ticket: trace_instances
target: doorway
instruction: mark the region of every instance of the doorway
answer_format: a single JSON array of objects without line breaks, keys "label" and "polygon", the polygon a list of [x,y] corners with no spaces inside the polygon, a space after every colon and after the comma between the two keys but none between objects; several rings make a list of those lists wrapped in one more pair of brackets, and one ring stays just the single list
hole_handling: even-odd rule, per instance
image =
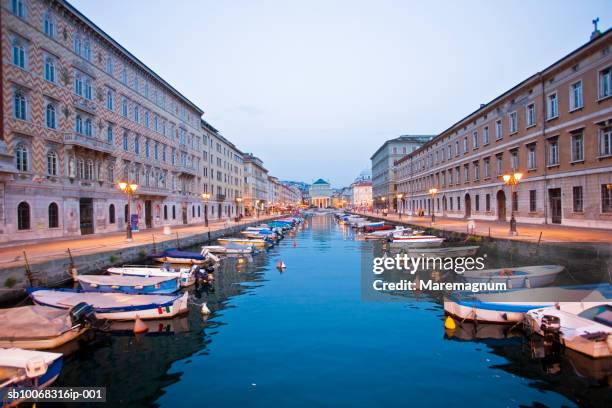
[{"label": "doorway", "polygon": [[145,224],[146,228],[152,228],[152,215],[151,200],[145,200]]},{"label": "doorway", "polygon": [[187,206],[185,203],[182,207],[182,223],[185,225],[187,225],[188,221]]},{"label": "doorway", "polygon": [[497,201],[497,206],[498,220],[501,221],[506,221],[506,198],[505,194],[503,190],[499,190],[497,193],[496,197]]},{"label": "doorway", "polygon": [[471,216],[471,207],[472,209],[471,202],[471,198],[469,194],[466,194],[464,199],[465,203],[465,218],[470,218]]},{"label": "doorway", "polygon": [[553,189],[549,189],[549,194],[551,217],[551,222],[554,224],[561,224],[562,216],[561,193],[561,188],[555,188]]},{"label": "doorway", "polygon": [[220,204],[218,204],[218,218],[221,219],[222,217],[222,205]]},{"label": "doorway", "polygon": [[93,212],[93,198],[81,198],[79,201],[80,210],[79,214],[80,220],[80,225],[81,235],[94,234]]}]

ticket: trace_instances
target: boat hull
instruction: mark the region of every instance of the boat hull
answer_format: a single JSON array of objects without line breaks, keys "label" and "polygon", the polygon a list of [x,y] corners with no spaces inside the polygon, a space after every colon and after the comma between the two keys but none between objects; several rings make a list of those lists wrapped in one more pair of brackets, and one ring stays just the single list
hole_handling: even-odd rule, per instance
[{"label": "boat hull", "polygon": [[174,277],[178,279],[181,287],[188,287],[195,284],[196,278],[194,270],[184,269],[178,272],[161,270],[161,268],[137,267],[112,267],[107,269],[107,273],[114,275],[139,276],[144,277],[152,276],[165,277]]},{"label": "boat hull", "polygon": [[86,292],[118,293],[135,294],[172,294],[180,289],[180,283],[178,278],[170,278],[167,280],[157,284],[143,285],[128,285],[106,284],[99,284],[92,282],[86,282],[80,279],[79,280],[79,284],[82,290]]},{"label": "boat hull", "polygon": [[89,328],[80,326],[65,332],[58,336],[38,338],[34,337],[26,338],[28,337],[16,339],[0,338],[0,348],[17,348],[39,350],[45,350],[54,349],[59,347],[76,339],[86,332]]},{"label": "boat hull", "polygon": [[223,245],[227,245],[231,243],[236,243],[242,245],[249,245],[254,247],[258,249],[265,249],[268,245],[267,241],[262,240],[240,239],[219,238],[217,241]]}]

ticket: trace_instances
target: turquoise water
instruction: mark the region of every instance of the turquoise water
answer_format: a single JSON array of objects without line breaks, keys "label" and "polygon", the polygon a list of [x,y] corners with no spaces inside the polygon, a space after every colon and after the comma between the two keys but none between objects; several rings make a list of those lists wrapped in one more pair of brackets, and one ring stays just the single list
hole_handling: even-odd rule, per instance
[{"label": "turquoise water", "polygon": [[[67,357],[64,371],[56,385],[106,385],[109,402],[128,406],[291,407],[451,406],[462,405],[481,407],[556,406],[610,406],[612,399],[607,383],[611,379],[608,365],[593,374],[593,365],[580,356],[564,355],[546,359],[533,359],[531,342],[514,332],[507,337],[502,326],[480,326],[476,334],[467,325],[449,337],[443,330],[443,311],[439,301],[421,297],[417,300],[395,299],[389,302],[369,302],[361,299],[361,255],[374,253],[376,244],[355,240],[330,217],[316,215],[293,239],[287,238],[267,253],[255,256],[253,262],[238,268],[232,261],[223,264],[213,287],[192,292],[192,309],[187,317],[170,322],[160,322],[157,328],[162,332],[135,337],[128,332],[103,334],[79,346]],[[214,313],[206,319],[201,317],[197,303],[205,299]],[[285,272],[279,272],[274,266],[279,259],[287,264]]]}]

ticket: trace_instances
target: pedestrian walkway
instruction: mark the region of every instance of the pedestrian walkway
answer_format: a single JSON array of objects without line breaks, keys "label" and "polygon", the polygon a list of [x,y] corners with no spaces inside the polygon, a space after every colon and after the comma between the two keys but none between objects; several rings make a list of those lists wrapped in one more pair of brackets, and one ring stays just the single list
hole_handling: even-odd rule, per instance
[{"label": "pedestrian walkway", "polygon": [[422,227],[433,227],[440,230],[465,233],[472,233],[476,235],[505,239],[532,242],[569,243],[607,243],[612,245],[612,231],[601,229],[571,227],[547,224],[517,224],[517,235],[510,235],[508,222],[473,220],[475,229],[468,231],[468,220],[436,216],[435,222],[432,226],[430,217],[426,216],[422,217],[406,215],[401,216],[396,213],[390,213],[384,217],[381,213],[369,213],[358,213],[379,219],[405,223]]},{"label": "pedestrian walkway", "polygon": [[101,234],[96,234],[76,237],[56,239],[45,239],[29,241],[17,244],[8,242],[5,246],[0,245],[0,269],[24,265],[24,250],[29,263],[33,264],[68,257],[67,251],[69,247],[73,256],[91,254],[116,249],[121,249],[148,244],[164,242],[172,240],[180,240],[192,235],[215,231],[230,227],[254,222],[258,220],[263,222],[278,216],[261,216],[257,218],[244,218],[239,222],[224,220],[210,221],[207,228],[203,223],[175,226],[171,226],[171,234],[164,236],[163,227],[142,230],[133,234],[133,242],[126,242],[126,231]]}]

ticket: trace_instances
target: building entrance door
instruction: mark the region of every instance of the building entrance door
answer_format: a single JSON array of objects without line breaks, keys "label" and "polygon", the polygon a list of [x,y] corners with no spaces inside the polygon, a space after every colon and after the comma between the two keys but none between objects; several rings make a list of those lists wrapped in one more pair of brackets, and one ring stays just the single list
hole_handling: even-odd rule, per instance
[{"label": "building entrance door", "polygon": [[551,216],[551,220],[553,224],[561,224],[562,215],[561,196],[561,188],[555,188],[553,189],[549,189],[549,195]]},{"label": "building entrance door", "polygon": [[465,218],[467,218],[471,217],[471,209],[472,207],[471,202],[471,198],[469,194],[466,194],[464,199],[465,203]]},{"label": "building entrance door", "polygon": [[93,209],[93,198],[81,198],[79,202],[80,206],[80,210],[79,214],[80,220],[80,225],[81,235],[86,235],[94,233]]},{"label": "building entrance door", "polygon": [[497,208],[498,220],[501,221],[506,221],[506,199],[505,194],[503,190],[499,190],[497,193]]},{"label": "building entrance door", "polygon": [[145,222],[146,228],[152,228],[152,211],[151,200],[145,200]]}]

